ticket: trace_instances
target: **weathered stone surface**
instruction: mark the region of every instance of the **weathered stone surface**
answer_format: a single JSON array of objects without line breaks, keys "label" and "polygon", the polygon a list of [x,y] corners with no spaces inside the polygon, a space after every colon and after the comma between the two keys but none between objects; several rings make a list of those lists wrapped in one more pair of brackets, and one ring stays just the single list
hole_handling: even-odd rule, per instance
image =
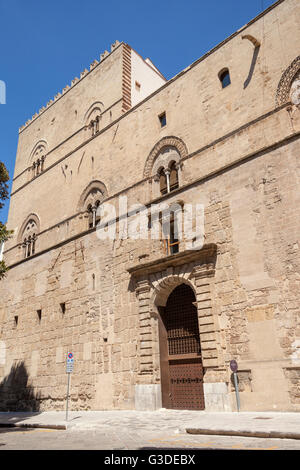
[{"label": "weathered stone surface", "polygon": [[[243,410],[269,409],[300,410],[299,379],[299,268],[300,202],[298,172],[300,121],[299,105],[287,101],[295,77],[299,77],[299,9],[296,0],[285,0],[274,5],[268,11],[167,83],[126,44],[118,43],[68,88],[20,130],[8,225],[15,233],[5,246],[5,260],[11,268],[0,286],[0,406],[25,407],[27,396],[30,409],[63,409],[66,387],[66,354],[72,350],[75,360],[71,381],[73,406],[78,409],[104,409],[160,406],[161,378],[159,327],[159,307],[165,307],[170,294],[177,285],[186,282],[194,291],[199,325],[207,409],[235,409],[229,362],[234,358],[238,361]],[[118,217],[116,235],[124,234],[127,210],[131,205],[170,202],[181,205],[204,204],[204,245],[202,250],[191,250],[187,239],[180,240],[179,253],[168,257],[160,234],[157,239],[132,239],[101,240],[93,227],[93,206],[97,202],[110,202]],[[166,156],[171,163],[171,153],[178,168],[179,189],[161,196],[156,172]],[[24,259],[25,228],[32,219],[36,228],[35,253]],[[251,42],[240,40],[245,33],[259,39],[261,46],[250,82],[244,87],[253,55]],[[148,72],[140,99],[130,87],[141,68]],[[223,66],[229,67],[231,85],[222,89],[218,75]],[[168,124],[161,128],[158,116],[165,110]],[[43,157],[43,171],[38,172],[35,163]],[[128,207],[124,209],[120,196],[127,198]],[[154,222],[147,219],[148,231]]]}]

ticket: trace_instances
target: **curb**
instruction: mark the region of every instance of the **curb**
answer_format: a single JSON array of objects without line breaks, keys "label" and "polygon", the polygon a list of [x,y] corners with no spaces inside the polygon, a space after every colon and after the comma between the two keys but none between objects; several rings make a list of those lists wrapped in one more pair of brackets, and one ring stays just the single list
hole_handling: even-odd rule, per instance
[{"label": "curb", "polygon": [[269,431],[252,431],[228,430],[210,429],[188,428],[185,431],[189,434],[193,434],[216,435],[238,436],[247,437],[270,438],[289,439],[293,439],[300,440],[300,433],[287,432]]},{"label": "curb", "polygon": [[13,427],[24,428],[41,428],[50,429],[65,430],[67,429],[67,425],[50,425],[52,424],[47,425],[35,423],[5,423],[1,422],[0,424],[0,428],[9,428]]}]

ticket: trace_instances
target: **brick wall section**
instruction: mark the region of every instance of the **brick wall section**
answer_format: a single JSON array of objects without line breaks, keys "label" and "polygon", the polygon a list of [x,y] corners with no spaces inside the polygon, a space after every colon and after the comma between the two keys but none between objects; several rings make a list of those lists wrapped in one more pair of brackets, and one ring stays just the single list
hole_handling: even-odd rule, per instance
[{"label": "brick wall section", "polygon": [[122,95],[123,97],[122,112],[124,112],[128,111],[131,107],[131,47],[125,44],[123,47],[123,64],[122,87]]}]

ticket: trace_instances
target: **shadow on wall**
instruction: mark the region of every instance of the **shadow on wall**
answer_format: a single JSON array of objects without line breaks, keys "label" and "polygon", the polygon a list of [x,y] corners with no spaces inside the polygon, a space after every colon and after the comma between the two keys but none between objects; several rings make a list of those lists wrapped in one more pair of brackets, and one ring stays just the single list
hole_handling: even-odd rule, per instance
[{"label": "shadow on wall", "polygon": [[41,396],[39,392],[35,393],[33,387],[28,383],[29,377],[26,367],[23,361],[22,361],[12,366],[10,373],[0,382],[0,411],[27,411],[36,412],[40,410],[40,402]]},{"label": "shadow on wall", "polygon": [[259,51],[260,47],[260,45],[256,45],[253,52],[253,56],[252,59],[248,76],[244,83],[244,89],[248,86],[252,78],[254,70],[256,64]]}]

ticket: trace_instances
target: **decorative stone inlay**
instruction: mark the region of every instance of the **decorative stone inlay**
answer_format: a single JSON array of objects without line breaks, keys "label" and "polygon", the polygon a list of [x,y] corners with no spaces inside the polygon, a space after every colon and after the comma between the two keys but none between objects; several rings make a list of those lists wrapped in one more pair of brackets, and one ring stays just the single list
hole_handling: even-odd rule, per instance
[{"label": "decorative stone inlay", "polygon": [[[293,96],[290,96],[292,85],[295,80],[299,78],[300,72],[300,54],[290,65],[285,71],[282,75],[277,88],[276,97],[276,106],[282,105],[290,101],[290,99],[293,100]],[[294,105],[300,103],[295,103],[292,101]]]},{"label": "decorative stone inlay", "polygon": [[[292,103],[293,104],[297,106],[298,105],[300,105],[300,77],[298,78],[297,78],[293,81],[290,92],[290,99]],[[298,74],[299,76],[300,74],[300,73]]]}]

